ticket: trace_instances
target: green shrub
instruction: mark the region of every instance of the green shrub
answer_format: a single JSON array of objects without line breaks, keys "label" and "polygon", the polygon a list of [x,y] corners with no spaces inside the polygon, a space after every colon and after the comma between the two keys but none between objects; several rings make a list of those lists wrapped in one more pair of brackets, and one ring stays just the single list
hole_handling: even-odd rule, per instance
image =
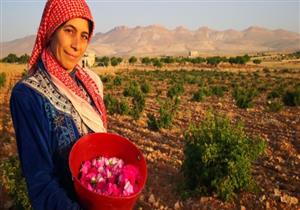
[{"label": "green shrub", "polygon": [[131,81],[129,85],[124,89],[123,94],[126,97],[130,96],[133,97],[136,95],[140,94],[141,91],[139,86],[137,82],[135,81]]},{"label": "green shrub", "polygon": [[198,90],[198,91],[194,93],[192,99],[193,101],[197,101],[198,102],[203,101],[206,96],[203,90],[201,89]]},{"label": "green shrub", "polygon": [[282,86],[278,86],[280,87],[275,88],[270,92],[268,93],[267,98],[268,99],[272,99],[279,98],[283,95],[284,91],[284,87]]},{"label": "green shrub", "polygon": [[260,93],[264,92],[268,90],[268,84],[264,84],[260,85],[257,87],[257,91]]},{"label": "green shrub", "polygon": [[116,76],[113,81],[113,84],[116,86],[120,86],[122,83],[122,78],[120,76]]},{"label": "green shrub", "polygon": [[[145,98],[144,94],[141,89],[141,88],[137,82],[135,81],[131,81],[129,85],[124,89],[123,94],[125,97],[129,96],[133,97],[132,100],[132,108],[129,112],[130,115],[136,120],[140,118],[140,115],[144,109],[145,105]],[[144,89],[145,92],[145,87],[143,87]]]},{"label": "green shrub", "polygon": [[286,106],[299,106],[300,104],[300,87],[296,87],[296,88],[289,90],[287,90],[283,96],[283,101]]},{"label": "green shrub", "polygon": [[[10,133],[10,129],[11,127],[10,125],[11,117],[9,112],[3,112],[2,119],[1,117],[0,122],[2,126],[2,128],[0,128],[0,142],[9,144],[12,143],[13,138],[12,137]],[[5,102],[3,100],[3,104],[0,104],[0,106],[5,106]]]},{"label": "green shrub", "polygon": [[158,119],[152,114],[147,114],[147,119],[148,117],[147,124],[149,129],[154,131],[158,131],[160,128],[160,124]]},{"label": "green shrub", "polygon": [[152,114],[146,115],[148,116],[148,120],[147,122],[148,124],[148,128],[151,130],[157,131],[161,129],[162,128],[168,128],[172,126],[173,120],[175,116],[180,103],[180,100],[177,98],[173,99],[175,100],[170,99],[166,99],[164,102],[160,102],[161,105],[159,111],[159,118],[157,118]]},{"label": "green shrub", "polygon": [[130,110],[128,103],[125,101],[120,101],[119,105],[119,109],[118,114],[122,115],[126,115],[129,114]]},{"label": "green shrub", "polygon": [[186,74],[184,74],[184,79],[183,77],[184,82],[187,82],[189,84],[196,84],[197,82],[197,77],[192,75]]},{"label": "green shrub", "polygon": [[6,75],[3,71],[1,74],[0,72],[0,88],[4,86],[6,81]]},{"label": "green shrub", "polygon": [[133,106],[131,111],[130,109],[130,114],[135,120],[139,119],[141,114],[145,107],[145,99],[144,94],[140,91],[138,92],[133,96],[132,102]]},{"label": "green shrub", "polygon": [[192,97],[192,101],[196,101],[199,102],[204,100],[205,98],[206,97],[211,95],[211,94],[210,90],[207,87],[203,86],[199,88],[197,92],[194,93]]},{"label": "green shrub", "polygon": [[114,114],[114,113],[122,115],[125,115],[129,113],[129,107],[126,101],[120,101],[114,97],[110,94],[106,94],[104,98],[104,102],[109,114]]},{"label": "green shrub", "polygon": [[167,99],[161,106],[159,111],[160,113],[160,117],[159,121],[160,127],[165,128],[167,128],[171,126],[174,118],[176,114],[176,112],[180,103],[180,100],[177,98],[176,98],[173,100]]},{"label": "green shrub", "polygon": [[221,97],[225,96],[224,95],[224,91],[226,90],[226,87],[224,86],[212,86],[211,89],[211,94],[214,95]]},{"label": "green shrub", "polygon": [[144,80],[140,86],[142,92],[146,94],[150,92],[150,87],[149,83],[148,83],[145,81]]},{"label": "green shrub", "polygon": [[283,106],[284,106],[282,102],[279,100],[270,100],[269,102],[268,100],[267,110],[271,112],[277,112],[281,110],[282,110]]},{"label": "green shrub", "polygon": [[240,108],[248,108],[252,107],[252,102],[253,98],[257,95],[257,90],[253,88],[247,88],[237,87],[234,89],[233,96],[234,98],[237,106]]},{"label": "green shrub", "polygon": [[31,206],[28,195],[27,188],[24,177],[22,175],[20,164],[18,156],[11,156],[7,158],[3,160],[2,159],[0,166],[1,184],[8,193],[11,198],[14,199],[14,204],[16,208],[16,209],[23,210],[27,210],[32,209]]},{"label": "green shrub", "polygon": [[167,94],[167,98],[168,96],[169,98],[174,99],[182,94],[183,94],[184,90],[183,84],[181,83],[174,83],[168,90]]},{"label": "green shrub", "polygon": [[102,82],[104,83],[108,83],[112,81],[112,76],[108,75],[101,75],[100,77]]},{"label": "green shrub", "polygon": [[104,102],[107,110],[109,114],[114,114],[116,109],[117,103],[118,103],[117,99],[112,96],[111,94],[108,94],[104,96]]},{"label": "green shrub", "polygon": [[258,137],[250,138],[243,132],[243,127],[240,123],[236,126],[231,126],[227,118],[219,115],[213,115],[209,113],[201,124],[197,125],[191,125],[189,129],[185,134],[184,159],[182,167],[184,178],[184,189],[189,195],[206,194],[211,194],[215,192],[219,197],[225,200],[230,200],[237,192],[245,190],[252,190],[255,184],[251,176],[251,163],[264,151],[265,145],[264,141]]}]

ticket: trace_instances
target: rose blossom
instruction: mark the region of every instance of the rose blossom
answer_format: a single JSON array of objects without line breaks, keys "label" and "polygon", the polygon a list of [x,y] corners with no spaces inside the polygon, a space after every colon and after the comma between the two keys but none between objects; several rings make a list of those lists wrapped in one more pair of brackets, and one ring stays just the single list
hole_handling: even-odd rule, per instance
[{"label": "rose blossom", "polygon": [[90,190],[103,195],[116,196],[130,196],[138,190],[138,183],[140,179],[139,171],[137,167],[133,165],[125,165],[123,160],[115,157],[110,158],[102,157],[98,157],[91,160],[85,161],[82,164],[80,171],[80,175],[79,179],[82,184]]}]

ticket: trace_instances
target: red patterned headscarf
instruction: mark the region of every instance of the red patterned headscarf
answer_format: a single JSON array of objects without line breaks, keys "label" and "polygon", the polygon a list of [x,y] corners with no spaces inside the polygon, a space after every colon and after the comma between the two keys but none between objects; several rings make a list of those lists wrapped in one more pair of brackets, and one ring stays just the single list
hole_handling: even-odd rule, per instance
[{"label": "red patterned headscarf", "polygon": [[[37,60],[41,57],[44,64],[49,74],[62,82],[68,89],[81,98],[88,101],[85,95],[68,73],[58,62],[57,60],[51,52],[48,46],[49,46],[50,38],[58,27],[69,20],[75,18],[82,18],[86,19],[92,23],[92,31],[90,31],[90,38],[94,29],[93,17],[85,0],[48,0],[45,7],[37,35],[35,43],[29,62],[29,68],[32,73],[35,71]],[[107,119],[105,106],[99,90],[94,80],[90,77],[88,73],[78,65],[74,66],[77,70],[75,75],[82,83],[91,97],[102,120],[104,127],[107,128]]]},{"label": "red patterned headscarf", "polygon": [[34,47],[29,62],[29,67],[35,65],[43,50],[49,43],[50,38],[57,28],[65,22],[71,19],[80,17],[89,20],[93,24],[92,31],[90,31],[91,36],[94,28],[94,21],[88,6],[84,0],[48,0],[45,6],[39,28]]}]

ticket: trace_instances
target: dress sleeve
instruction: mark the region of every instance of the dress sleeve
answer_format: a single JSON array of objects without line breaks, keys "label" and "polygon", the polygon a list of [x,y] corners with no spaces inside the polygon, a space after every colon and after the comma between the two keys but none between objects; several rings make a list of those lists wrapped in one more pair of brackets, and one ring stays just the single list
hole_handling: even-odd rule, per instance
[{"label": "dress sleeve", "polygon": [[64,189],[59,186],[58,180],[54,172],[53,153],[51,138],[51,129],[49,121],[44,110],[42,97],[32,89],[23,84],[17,84],[13,89],[10,101],[10,106],[13,123],[15,130],[18,150],[23,174],[26,181],[29,195],[33,209],[38,210],[77,210],[81,209],[79,205],[68,197]]}]

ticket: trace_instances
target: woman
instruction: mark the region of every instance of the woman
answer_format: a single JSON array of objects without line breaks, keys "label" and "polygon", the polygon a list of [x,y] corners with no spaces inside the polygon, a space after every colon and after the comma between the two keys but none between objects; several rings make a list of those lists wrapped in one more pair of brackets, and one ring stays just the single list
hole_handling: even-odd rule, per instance
[{"label": "woman", "polygon": [[106,132],[106,113],[103,101],[103,89],[102,84],[98,76],[89,70],[81,68],[77,64],[84,53],[91,38],[94,27],[93,19],[87,4],[84,0],[48,0],[45,7],[29,63],[29,76],[17,83],[12,92],[10,105],[12,117],[16,135],[18,151],[23,173],[27,184],[30,199],[33,209],[54,210],[81,209],[76,200],[68,165],[68,157],[71,147],[81,136],[91,132]]}]

